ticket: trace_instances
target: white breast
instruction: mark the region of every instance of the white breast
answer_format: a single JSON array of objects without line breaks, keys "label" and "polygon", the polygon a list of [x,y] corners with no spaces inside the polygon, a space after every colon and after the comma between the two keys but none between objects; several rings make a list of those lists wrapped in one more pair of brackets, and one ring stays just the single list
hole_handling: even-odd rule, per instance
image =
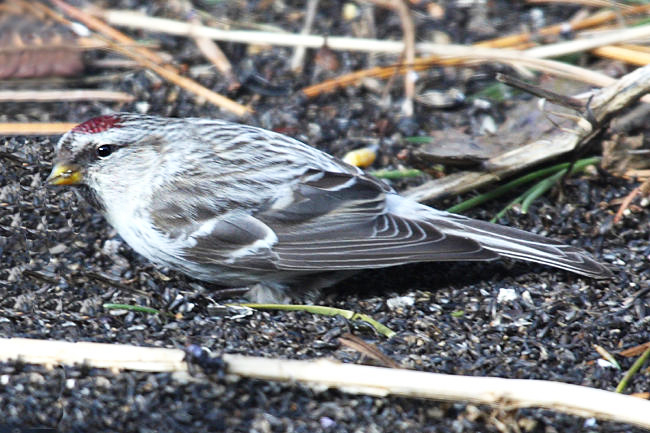
[{"label": "white breast", "polygon": [[[150,199],[146,188],[147,182],[142,178],[138,185],[132,185],[128,194],[115,193],[115,197],[103,197],[106,206],[105,216],[108,221],[116,230],[123,240],[127,243],[137,252],[152,261],[157,263],[169,265],[172,258],[177,257],[181,246],[171,240],[164,234],[155,228],[146,206]],[[102,191],[114,191],[108,188]]]}]

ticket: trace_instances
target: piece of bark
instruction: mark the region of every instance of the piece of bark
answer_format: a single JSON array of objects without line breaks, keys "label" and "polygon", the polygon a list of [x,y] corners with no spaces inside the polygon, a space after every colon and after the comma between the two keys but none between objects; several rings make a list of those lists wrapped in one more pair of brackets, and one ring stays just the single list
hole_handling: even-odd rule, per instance
[{"label": "piece of bark", "polygon": [[427,201],[450,195],[460,194],[503,179],[516,173],[574,150],[594,136],[607,125],[612,118],[650,91],[650,65],[638,69],[624,76],[611,85],[593,92],[589,106],[595,122],[594,127],[589,126],[585,120],[571,129],[557,130],[516,149],[504,152],[485,161],[483,171],[465,171],[427,182],[417,187],[406,190],[403,194],[417,201]]}]

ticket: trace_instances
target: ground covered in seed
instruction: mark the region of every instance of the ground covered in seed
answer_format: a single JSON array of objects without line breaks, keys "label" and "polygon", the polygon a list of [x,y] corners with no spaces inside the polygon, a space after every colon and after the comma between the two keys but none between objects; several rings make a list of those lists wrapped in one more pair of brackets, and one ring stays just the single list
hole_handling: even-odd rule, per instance
[{"label": "ground covered in seed", "polygon": [[[326,357],[353,363],[374,363],[357,352],[339,345],[338,337],[349,332],[373,344],[402,367],[439,373],[551,380],[613,390],[624,373],[598,364],[595,343],[613,352],[649,341],[648,324],[648,209],[638,206],[614,227],[612,200],[624,196],[636,185],[601,172],[567,180],[564,186],[536,202],[527,215],[512,211],[501,221],[583,247],[615,268],[616,280],[597,282],[542,266],[501,261],[493,263],[421,264],[359,274],[324,293],[317,303],[367,313],[398,333],[388,340],[361,323],[297,312],[254,312],[246,316],[220,306],[214,288],[146,262],[123,243],[107,223],[72,192],[45,187],[56,138],[12,137],[0,139],[0,337],[22,337],[70,341],[87,341],[176,348],[196,344],[217,352],[308,360]],[[108,371],[80,366],[49,369],[17,362],[0,364],[0,432],[16,426],[25,431],[44,427],[67,431],[393,432],[454,432],[497,431],[580,432],[636,431],[628,426],[531,409],[505,413],[462,403],[450,404],[403,398],[378,398],[256,380],[208,377],[198,371],[194,380],[180,375]],[[372,168],[396,168],[410,164],[398,155],[413,148],[403,138],[454,127],[477,132],[487,118],[500,122],[514,102],[473,103],[469,99],[448,110],[417,105],[413,118],[400,117],[401,78],[386,91],[384,82],[368,82],[307,101],[296,92],[305,85],[384,60],[363,54],[338,53],[338,69],[324,70],[309,52],[302,74],[289,73],[290,48],[254,50],[240,44],[222,44],[244,85],[230,92],[218,73],[202,67],[206,62],[189,39],[132,32],[132,36],[155,39],[202,84],[256,109],[246,122],[288,134],[339,156],[354,148],[377,144],[380,156]],[[0,104],[1,121],[77,121],[118,110],[160,115],[234,118],[142,70],[118,70],[117,79],[99,80],[98,88],[120,89],[136,96],[135,103],[122,105],[103,103]],[[434,19],[427,15],[426,1],[413,7],[419,38],[434,30],[446,32],[454,42],[465,43],[517,31],[541,12],[551,23],[567,17],[576,9],[549,7],[538,9],[497,1],[468,8],[457,2],[445,2],[446,18]],[[197,6],[219,17],[274,25],[285,30],[300,31],[304,2],[241,2],[197,2]],[[470,70],[433,69],[420,75],[418,91],[455,87],[470,95],[493,83],[494,68]],[[321,1],[313,33],[335,35],[359,35],[358,22],[341,19],[342,2]],[[377,8],[373,14],[377,38],[401,38],[398,15]],[[184,18],[175,1],[164,8],[134,1],[105,2],[106,7],[138,8],[153,15]],[[104,303],[143,305],[178,314],[178,318],[104,309]],[[473,217],[490,219],[511,197],[471,212]],[[650,380],[645,372],[635,378],[626,392],[648,392]],[[270,84],[248,84],[243,78],[255,72]],[[424,177],[394,183],[400,189],[423,182]],[[461,200],[455,196],[432,204],[443,208]],[[87,53],[88,61],[111,56],[105,53]],[[89,65],[86,76],[108,74]],[[618,358],[624,371],[634,359]],[[78,87],[73,80],[59,86]]]}]

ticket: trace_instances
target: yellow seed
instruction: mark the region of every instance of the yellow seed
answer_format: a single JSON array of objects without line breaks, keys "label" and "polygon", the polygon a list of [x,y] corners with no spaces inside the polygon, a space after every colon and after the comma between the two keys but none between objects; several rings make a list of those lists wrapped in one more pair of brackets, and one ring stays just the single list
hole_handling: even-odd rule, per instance
[{"label": "yellow seed", "polygon": [[377,155],[374,149],[370,148],[363,148],[355,150],[349,152],[343,157],[343,161],[351,165],[358,167],[365,168],[371,165],[376,159]]},{"label": "yellow seed", "polygon": [[342,16],[345,21],[351,21],[355,19],[360,15],[359,7],[354,3],[349,2],[351,3],[348,3],[344,4],[342,12]]}]

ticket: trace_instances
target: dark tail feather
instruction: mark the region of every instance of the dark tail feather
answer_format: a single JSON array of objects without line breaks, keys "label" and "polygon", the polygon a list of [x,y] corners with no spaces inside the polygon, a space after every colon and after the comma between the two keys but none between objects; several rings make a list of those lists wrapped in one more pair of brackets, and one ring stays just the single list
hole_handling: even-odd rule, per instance
[{"label": "dark tail feather", "polygon": [[435,226],[445,233],[451,235],[463,236],[475,241],[484,248],[502,256],[539,263],[567,270],[579,274],[598,279],[607,279],[613,277],[612,271],[607,267],[596,260],[588,253],[582,249],[567,245],[561,242],[525,231],[457,215],[441,212],[436,214],[432,221]]}]

